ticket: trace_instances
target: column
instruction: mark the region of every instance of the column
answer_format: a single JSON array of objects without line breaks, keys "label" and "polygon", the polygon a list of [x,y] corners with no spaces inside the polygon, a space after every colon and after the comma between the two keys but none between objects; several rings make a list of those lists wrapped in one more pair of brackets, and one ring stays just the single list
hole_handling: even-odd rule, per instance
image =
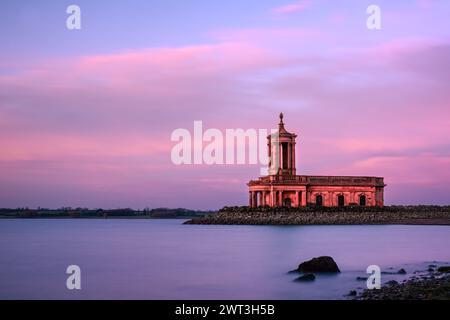
[{"label": "column", "polygon": [[276,202],[276,195],[277,191],[272,190],[271,193],[271,203],[272,201],[271,205],[272,207],[276,207],[277,203]]},{"label": "column", "polygon": [[383,203],[383,188],[377,188],[376,191],[376,204],[377,206],[381,206],[385,205]]},{"label": "column", "polygon": [[283,166],[283,152],[282,145],[283,144],[279,143],[279,166],[280,164],[279,168],[284,169]]},{"label": "column", "polygon": [[279,191],[279,201],[278,199],[279,203],[279,206],[283,206],[283,191]]},{"label": "column", "polygon": [[253,196],[251,191],[249,191],[249,207],[252,207],[252,198]]},{"label": "column", "polygon": [[301,195],[302,195],[302,202],[301,200],[302,206],[306,206],[307,204],[306,190],[304,191],[303,191]]},{"label": "column", "polygon": [[297,202],[297,207],[300,207],[301,205],[301,194],[302,192],[300,191],[298,191],[296,192],[297,196],[296,194]]},{"label": "column", "polygon": [[296,172],[294,172],[295,166],[296,168],[295,157],[295,143],[296,142],[292,143],[292,163],[291,165],[292,171],[295,175]]},{"label": "column", "polygon": [[287,146],[288,161],[287,162],[288,168],[287,168],[290,172],[291,166],[291,143],[288,143]]},{"label": "column", "polygon": [[261,205],[264,206],[266,205],[266,191],[262,191],[262,198]]}]

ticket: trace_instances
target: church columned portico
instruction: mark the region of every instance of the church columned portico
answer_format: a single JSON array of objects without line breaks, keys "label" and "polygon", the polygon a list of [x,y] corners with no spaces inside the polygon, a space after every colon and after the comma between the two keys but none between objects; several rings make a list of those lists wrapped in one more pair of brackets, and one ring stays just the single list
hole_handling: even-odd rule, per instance
[{"label": "church columned portico", "polygon": [[280,120],[278,132],[268,136],[269,175],[261,177],[257,180],[253,180],[248,183],[249,189],[249,207],[265,206],[276,207],[282,206],[295,207],[301,207],[309,205],[324,206],[347,206],[351,205],[370,206],[384,206],[384,179],[380,177],[352,176],[317,176],[297,175],[295,158],[296,141],[297,135],[290,133],[285,129],[282,114],[280,114]]},{"label": "church columned portico", "polygon": [[294,188],[285,188],[282,187],[278,188],[271,188],[249,191],[249,206],[253,207],[262,206],[283,206],[285,202],[289,199],[290,206],[294,207],[305,206],[306,204],[306,187]]}]

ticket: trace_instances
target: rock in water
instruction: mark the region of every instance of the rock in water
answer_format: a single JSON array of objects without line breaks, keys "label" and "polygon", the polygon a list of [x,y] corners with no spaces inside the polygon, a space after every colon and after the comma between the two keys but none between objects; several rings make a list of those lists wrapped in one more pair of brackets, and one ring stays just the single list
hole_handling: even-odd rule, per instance
[{"label": "rock in water", "polygon": [[450,266],[442,266],[438,268],[437,271],[443,273],[450,273]]},{"label": "rock in water", "polygon": [[406,270],[402,268],[396,273],[401,274],[407,274]]},{"label": "rock in water", "polygon": [[315,275],[310,273],[303,275],[299,277],[296,279],[294,280],[299,281],[314,281],[315,279]]},{"label": "rock in water", "polygon": [[355,290],[351,290],[348,294],[347,296],[357,296],[357,291]]},{"label": "rock in water", "polygon": [[308,272],[322,272],[339,273],[340,271],[336,263],[333,259],[332,257],[326,256],[322,256],[320,257],[314,258],[308,261],[306,261],[300,264],[298,268],[298,271],[307,273]]}]

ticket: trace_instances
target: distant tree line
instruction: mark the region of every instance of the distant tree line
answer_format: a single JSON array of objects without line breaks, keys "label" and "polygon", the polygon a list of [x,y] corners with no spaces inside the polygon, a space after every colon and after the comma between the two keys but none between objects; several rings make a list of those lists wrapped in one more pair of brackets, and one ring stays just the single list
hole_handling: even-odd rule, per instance
[{"label": "distant tree line", "polygon": [[192,210],[181,208],[171,209],[167,208],[163,208],[136,210],[128,208],[112,209],[99,209],[77,208],[66,207],[58,209],[46,209],[40,208],[36,209],[22,208],[18,208],[14,209],[10,208],[0,208],[0,218],[104,218],[113,217],[136,218],[167,218],[200,217],[211,213],[211,211],[204,211]]}]

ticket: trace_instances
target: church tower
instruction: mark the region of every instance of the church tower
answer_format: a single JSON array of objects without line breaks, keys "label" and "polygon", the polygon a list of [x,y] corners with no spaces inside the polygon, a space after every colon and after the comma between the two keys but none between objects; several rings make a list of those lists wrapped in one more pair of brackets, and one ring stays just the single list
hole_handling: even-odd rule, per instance
[{"label": "church tower", "polygon": [[283,119],[283,113],[280,113],[280,121],[278,125],[278,131],[268,136],[268,155],[270,160],[269,163],[269,175],[294,176],[296,175],[296,164],[295,153],[296,139],[297,135],[290,133],[285,129]]}]

